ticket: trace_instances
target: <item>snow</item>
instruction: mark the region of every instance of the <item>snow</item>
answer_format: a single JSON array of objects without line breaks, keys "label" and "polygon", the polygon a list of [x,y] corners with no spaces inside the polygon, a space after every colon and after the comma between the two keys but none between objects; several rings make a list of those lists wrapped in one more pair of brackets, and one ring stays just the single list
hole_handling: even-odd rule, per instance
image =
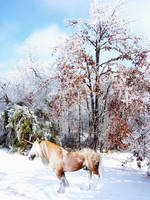
[{"label": "snow", "polygon": [[83,200],[81,199],[90,200],[127,200],[142,200],[150,200],[150,179],[145,176],[145,171],[137,168],[134,162],[132,162],[125,168],[121,167],[121,162],[131,155],[128,153],[115,153],[103,154],[104,176],[104,185],[102,189],[98,191],[93,189],[86,191],[79,189],[87,182],[87,178],[86,171],[81,170],[76,172],[65,173],[71,187],[66,190],[65,194],[59,194],[56,192],[59,186],[59,182],[56,177],[54,173],[49,168],[42,165],[41,161],[37,159],[33,161],[29,161],[27,156],[17,154],[13,154],[9,153],[7,149],[0,149],[0,199],[5,200],[59,200],[57,199],[66,200]]}]

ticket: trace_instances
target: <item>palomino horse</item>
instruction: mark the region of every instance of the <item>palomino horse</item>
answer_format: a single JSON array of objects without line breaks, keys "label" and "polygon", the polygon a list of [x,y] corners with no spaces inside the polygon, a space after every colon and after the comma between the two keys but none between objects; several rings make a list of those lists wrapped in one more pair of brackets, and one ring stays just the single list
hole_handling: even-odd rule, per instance
[{"label": "palomino horse", "polygon": [[[102,161],[101,157],[99,153],[91,149],[86,148],[78,151],[73,152],[69,152],[67,151],[63,148],[51,142],[37,139],[33,144],[29,154],[29,159],[32,160],[36,157],[40,157],[43,163],[43,164],[50,165],[52,169],[56,174],[56,175],[60,181],[60,186],[58,190],[59,193],[64,193],[65,191],[65,187],[66,187],[70,186],[65,176],[65,172],[71,172],[79,170],[83,168],[84,169],[88,170],[89,174],[89,179],[90,181],[92,177],[92,173],[96,175],[99,181],[100,179],[100,168],[102,165]],[[87,188],[90,188],[90,183],[89,181],[89,187]]]}]

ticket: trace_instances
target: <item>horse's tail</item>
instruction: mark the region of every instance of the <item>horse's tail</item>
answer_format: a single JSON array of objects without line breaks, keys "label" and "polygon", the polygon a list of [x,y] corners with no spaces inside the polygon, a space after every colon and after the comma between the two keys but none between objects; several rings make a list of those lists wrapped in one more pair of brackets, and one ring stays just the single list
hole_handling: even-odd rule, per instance
[{"label": "horse's tail", "polygon": [[103,180],[104,170],[102,158],[102,156],[100,153],[100,158],[98,170],[100,175],[100,185],[102,188],[104,184]]}]

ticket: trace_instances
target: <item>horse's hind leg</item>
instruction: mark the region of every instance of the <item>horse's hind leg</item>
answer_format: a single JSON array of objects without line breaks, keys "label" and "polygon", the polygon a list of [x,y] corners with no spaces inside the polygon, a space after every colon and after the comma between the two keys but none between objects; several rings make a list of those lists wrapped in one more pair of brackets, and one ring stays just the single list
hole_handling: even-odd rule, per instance
[{"label": "horse's hind leg", "polygon": [[91,188],[91,182],[92,176],[92,172],[89,168],[88,171],[86,168],[86,170],[88,174],[88,182],[87,180],[86,184],[83,185],[79,188],[82,190],[90,190]]},{"label": "horse's hind leg", "polygon": [[92,184],[91,184],[93,189],[96,190],[101,190],[103,186],[102,177],[101,178],[100,174],[98,170],[94,171],[93,172],[92,180]]}]

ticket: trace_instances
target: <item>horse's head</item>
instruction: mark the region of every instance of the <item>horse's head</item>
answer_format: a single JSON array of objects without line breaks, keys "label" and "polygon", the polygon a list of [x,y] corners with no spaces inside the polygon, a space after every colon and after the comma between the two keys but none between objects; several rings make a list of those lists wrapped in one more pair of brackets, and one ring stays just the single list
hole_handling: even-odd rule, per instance
[{"label": "horse's head", "polygon": [[34,158],[39,157],[40,157],[41,153],[41,151],[40,142],[38,138],[33,144],[31,149],[29,153],[29,160],[34,160]]}]

